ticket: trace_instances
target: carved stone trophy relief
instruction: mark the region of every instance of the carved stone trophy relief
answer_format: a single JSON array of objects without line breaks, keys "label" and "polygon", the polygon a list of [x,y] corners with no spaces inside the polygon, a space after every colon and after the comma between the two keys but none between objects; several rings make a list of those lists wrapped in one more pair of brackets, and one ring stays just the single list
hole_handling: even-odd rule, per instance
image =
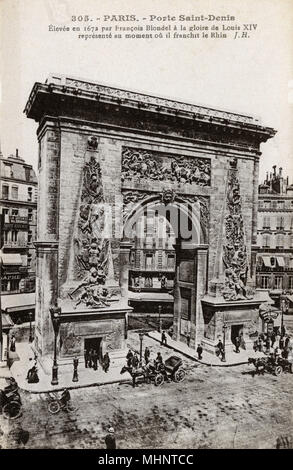
[{"label": "carved stone trophy relief", "polygon": [[225,286],[223,290],[223,297],[227,300],[238,300],[252,298],[252,294],[246,286],[247,281],[248,263],[248,258],[247,249],[245,241],[244,223],[242,213],[242,209],[240,191],[240,186],[238,178],[237,159],[231,159],[228,171],[228,176],[226,196],[226,214],[224,220],[223,264],[225,269]]},{"label": "carved stone trophy relief", "polygon": [[73,237],[74,265],[75,278],[80,281],[77,287],[69,293],[69,297],[75,302],[75,308],[81,304],[89,308],[96,308],[109,305],[108,301],[110,296],[109,292],[105,285],[108,275],[112,275],[113,270],[112,261],[110,240],[105,236],[106,218],[101,170],[96,151],[98,146],[97,139],[91,136],[88,140],[88,150],[85,156],[85,160],[82,177],[82,183],[80,201],[77,216],[77,223]]}]

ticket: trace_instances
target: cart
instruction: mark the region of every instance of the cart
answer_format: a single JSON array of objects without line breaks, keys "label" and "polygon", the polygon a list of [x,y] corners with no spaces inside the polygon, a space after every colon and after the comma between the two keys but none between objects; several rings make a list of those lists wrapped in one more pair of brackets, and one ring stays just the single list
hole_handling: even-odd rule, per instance
[{"label": "cart", "polygon": [[162,385],[166,379],[169,381],[180,382],[184,380],[186,374],[184,369],[182,367],[182,359],[177,356],[171,356],[161,365],[158,368],[154,379],[155,385]]}]

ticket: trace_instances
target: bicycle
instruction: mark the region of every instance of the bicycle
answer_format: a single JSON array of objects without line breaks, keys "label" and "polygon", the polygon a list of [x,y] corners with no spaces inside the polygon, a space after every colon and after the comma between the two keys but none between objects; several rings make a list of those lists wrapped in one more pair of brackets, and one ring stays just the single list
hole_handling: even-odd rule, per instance
[{"label": "bicycle", "polygon": [[56,414],[62,409],[66,411],[77,411],[78,407],[72,404],[70,400],[65,403],[63,403],[61,399],[57,397],[56,397],[52,399],[51,400],[48,406],[48,411],[52,414]]}]

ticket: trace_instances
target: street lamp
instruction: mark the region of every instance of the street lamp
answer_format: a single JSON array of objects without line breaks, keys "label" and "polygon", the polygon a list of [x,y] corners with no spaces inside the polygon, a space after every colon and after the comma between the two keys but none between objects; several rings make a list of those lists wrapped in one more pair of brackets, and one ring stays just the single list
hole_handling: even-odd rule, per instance
[{"label": "street lamp", "polygon": [[160,304],[158,307],[159,318],[158,331],[161,332],[161,310],[162,308]]},{"label": "street lamp", "polygon": [[225,322],[223,325],[223,351],[222,358],[222,362],[226,362],[226,353],[225,348],[226,334],[227,326]]},{"label": "street lamp", "polygon": [[284,319],[283,317],[284,313],[287,313],[289,308],[289,303],[287,298],[286,295],[282,294],[281,297],[281,336],[282,338],[285,334],[284,327]]},{"label": "street lamp", "polygon": [[140,362],[139,360],[140,366],[142,366],[142,351],[143,339],[144,333],[139,333],[140,345]]},{"label": "street lamp", "polygon": [[33,316],[32,312],[29,312],[29,323],[30,321],[29,330],[29,342],[31,343],[33,341],[32,332],[32,314]]},{"label": "street lamp", "polygon": [[60,318],[61,312],[61,308],[57,307],[51,307],[50,310],[51,318],[53,326],[54,332],[54,355],[52,371],[52,379],[51,384],[54,385],[58,385],[58,374],[57,353],[57,338],[59,330],[61,320]]}]

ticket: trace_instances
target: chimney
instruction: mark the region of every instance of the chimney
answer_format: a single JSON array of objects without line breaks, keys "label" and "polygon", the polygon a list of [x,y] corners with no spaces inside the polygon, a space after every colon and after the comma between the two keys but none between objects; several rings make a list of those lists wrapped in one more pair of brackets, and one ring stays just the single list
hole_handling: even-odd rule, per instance
[{"label": "chimney", "polygon": [[276,165],[273,165],[273,175],[276,176]]},{"label": "chimney", "polygon": [[16,152],[15,157],[18,158],[19,158],[18,148],[16,148]]},{"label": "chimney", "polygon": [[282,167],[280,167],[279,170],[279,177],[282,177]]}]

